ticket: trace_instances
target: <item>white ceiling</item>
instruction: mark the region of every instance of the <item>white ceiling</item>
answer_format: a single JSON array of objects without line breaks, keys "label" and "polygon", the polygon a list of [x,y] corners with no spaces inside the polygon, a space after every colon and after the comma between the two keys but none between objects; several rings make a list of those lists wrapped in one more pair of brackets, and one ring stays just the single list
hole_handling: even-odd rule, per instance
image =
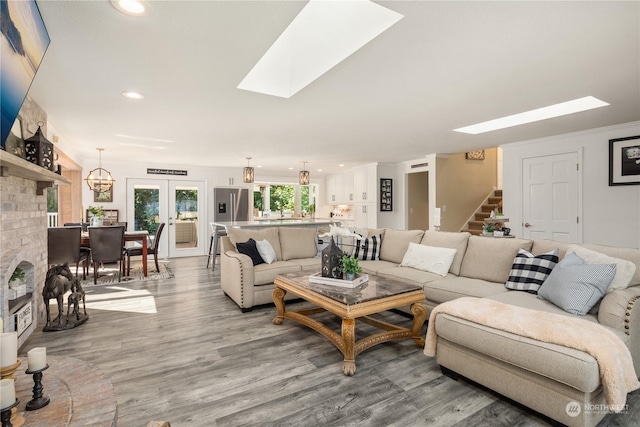
[{"label": "white ceiling", "polygon": [[[506,143],[640,120],[640,2],[465,2],[387,1],[377,3],[401,14],[405,18],[289,99],[240,90],[237,86],[306,3],[301,1],[150,1],[148,15],[139,19],[119,13],[108,1],[37,1],[52,40],[29,94],[46,112],[61,141],[83,159],[97,159],[96,147],[104,147],[103,160],[105,166],[121,159],[140,159],[172,165],[246,166],[246,157],[253,157],[252,166],[262,165],[255,175],[298,169],[306,160],[310,170],[337,171],[340,163],[350,166],[372,162],[394,162],[420,158],[430,153],[451,153],[495,146]],[[592,95],[612,105],[603,108],[479,135],[459,134],[452,129],[577,98]],[[147,97],[139,102],[120,95],[127,90],[143,92]],[[130,147],[120,143],[161,146],[166,149]],[[141,138],[122,138],[115,134]]]}]

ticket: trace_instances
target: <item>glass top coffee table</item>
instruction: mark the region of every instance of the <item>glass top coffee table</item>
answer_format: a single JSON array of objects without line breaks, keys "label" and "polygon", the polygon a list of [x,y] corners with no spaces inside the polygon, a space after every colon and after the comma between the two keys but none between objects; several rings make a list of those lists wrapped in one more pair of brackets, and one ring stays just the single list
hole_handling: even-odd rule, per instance
[{"label": "glass top coffee table", "polygon": [[[420,332],[427,316],[426,310],[422,302],[425,297],[421,287],[375,276],[369,276],[369,281],[353,289],[308,282],[309,273],[300,272],[275,276],[273,298],[278,314],[273,320],[274,324],[281,325],[285,318],[293,320],[315,330],[330,340],[344,354],[343,373],[348,376],[354,375],[356,371],[355,357],[363,351],[375,345],[396,339],[412,338],[417,347],[424,347],[425,342]],[[373,314],[402,307],[410,304],[413,321],[411,328],[399,326],[368,317]],[[340,317],[342,321],[340,334],[310,316],[325,311],[330,312]],[[293,310],[286,310],[284,299],[286,293],[291,293],[317,306],[309,309]],[[382,331],[356,341],[355,326],[356,319],[378,328]]]}]

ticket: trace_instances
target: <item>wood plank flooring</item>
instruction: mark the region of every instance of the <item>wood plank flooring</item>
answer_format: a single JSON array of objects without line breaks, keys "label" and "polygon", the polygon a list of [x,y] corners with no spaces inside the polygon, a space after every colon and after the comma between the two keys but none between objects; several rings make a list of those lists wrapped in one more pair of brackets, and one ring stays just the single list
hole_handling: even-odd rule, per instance
[{"label": "wood plank flooring", "polygon": [[[547,426],[549,421],[478,386],[462,380],[455,381],[442,375],[436,363],[414,346],[412,339],[379,345],[358,356],[356,376],[346,377],[341,373],[342,355],[327,339],[307,328],[286,319],[281,327],[271,324],[276,309],[269,305],[244,314],[220,289],[219,265],[214,272],[205,268],[206,256],[170,260],[174,278],[133,283],[120,286],[86,287],[89,321],[81,327],[65,332],[35,332],[20,350],[20,356],[35,346],[46,346],[48,354],[74,356],[97,365],[113,382],[117,394],[119,416],[118,425],[122,427],[144,427],[150,420],[166,420],[173,426],[489,426]],[[606,417],[599,426],[634,426],[640,424],[640,392],[630,394],[628,414]],[[384,313],[389,321],[410,324],[410,320],[394,313]],[[359,323],[362,332],[370,326]]]}]

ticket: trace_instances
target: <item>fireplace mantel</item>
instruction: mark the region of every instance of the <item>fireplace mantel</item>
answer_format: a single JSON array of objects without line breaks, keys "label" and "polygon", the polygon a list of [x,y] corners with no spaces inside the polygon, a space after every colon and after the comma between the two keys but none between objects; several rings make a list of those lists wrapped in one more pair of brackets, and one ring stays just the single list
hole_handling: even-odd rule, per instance
[{"label": "fireplace mantel", "polygon": [[1,150],[0,151],[0,176],[4,177],[11,176],[15,176],[38,182],[37,183],[36,195],[43,195],[46,188],[50,187],[55,183],[70,184],[70,181],[60,175],[50,171],[21,158]]}]

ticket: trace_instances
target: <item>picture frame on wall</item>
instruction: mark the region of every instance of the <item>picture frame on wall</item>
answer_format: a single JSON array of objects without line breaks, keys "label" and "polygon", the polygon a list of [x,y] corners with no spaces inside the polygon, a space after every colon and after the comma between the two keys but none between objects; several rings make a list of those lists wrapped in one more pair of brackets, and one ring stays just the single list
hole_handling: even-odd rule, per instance
[{"label": "picture frame on wall", "polygon": [[94,192],[94,202],[113,202],[113,186],[109,191],[105,192]]},{"label": "picture frame on wall", "polygon": [[640,185],[640,135],[609,140],[609,186],[624,185]]},{"label": "picture frame on wall", "polygon": [[466,152],[466,156],[465,156],[467,160],[484,160],[485,156],[485,151],[483,150],[476,150],[474,151]]},{"label": "picture frame on wall", "polygon": [[393,197],[392,186],[392,179],[386,178],[380,178],[380,211],[393,211],[393,205],[392,201]]}]

